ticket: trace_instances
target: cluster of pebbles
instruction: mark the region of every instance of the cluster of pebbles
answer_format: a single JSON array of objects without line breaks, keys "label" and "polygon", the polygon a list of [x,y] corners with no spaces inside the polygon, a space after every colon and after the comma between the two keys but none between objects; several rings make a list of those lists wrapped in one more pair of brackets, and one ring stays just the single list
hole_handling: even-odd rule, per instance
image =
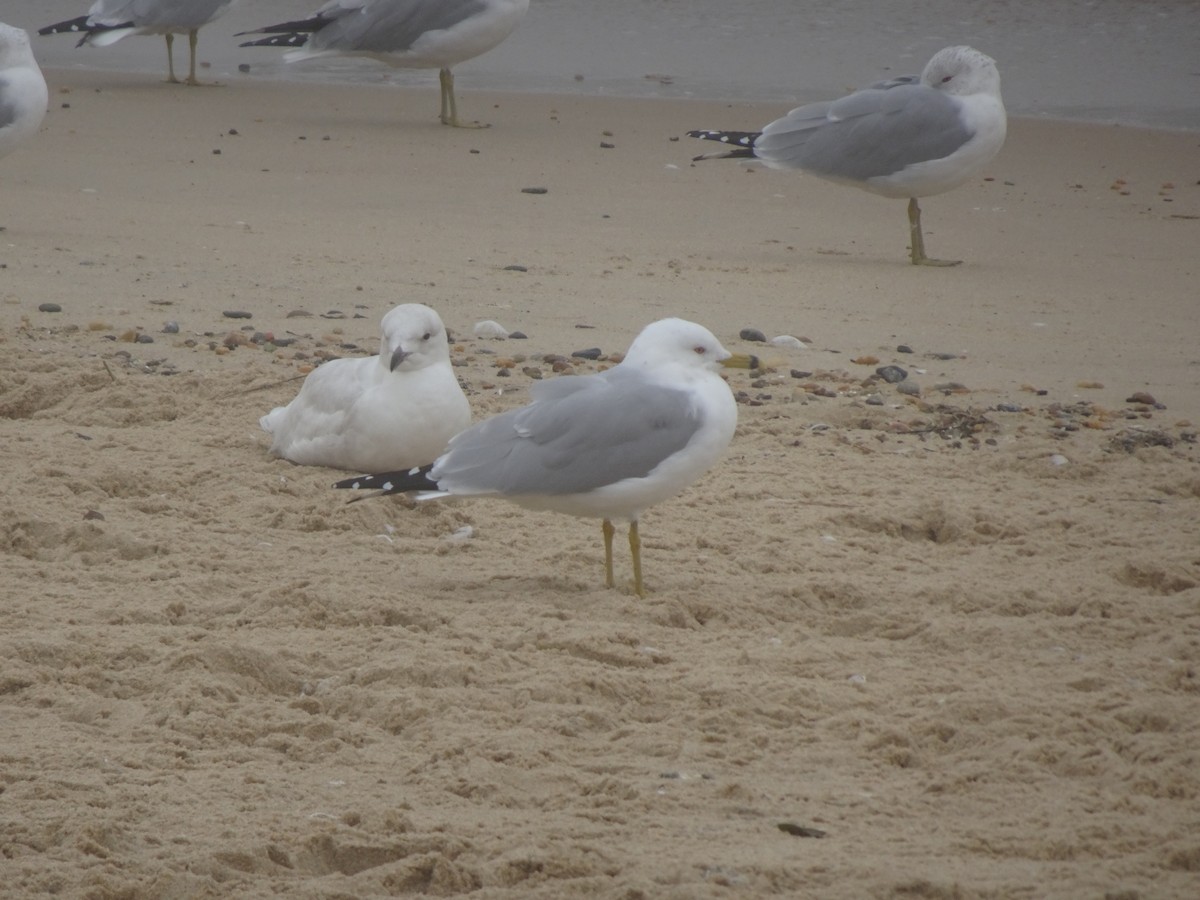
[{"label": "cluster of pebbles", "polygon": [[[1087,401],[1056,402],[1047,398],[1048,392],[1030,385],[1021,386],[1029,401],[971,402],[982,394],[955,380],[920,384],[915,377],[928,374],[923,365],[965,359],[961,354],[934,351],[919,353],[904,343],[894,348],[895,359],[911,357],[912,364],[885,363],[872,354],[848,357],[846,367],[819,369],[792,368],[761,353],[762,367],[746,375],[730,374],[731,387],[739,404],[750,407],[840,400],[865,414],[852,427],[900,435],[941,438],[948,447],[990,445],[1006,426],[1025,432],[1032,422],[1042,422],[1052,436],[1063,437],[1088,429],[1106,433],[1110,449],[1130,452],[1146,446],[1172,447],[1197,442],[1197,431],[1188,420],[1156,421],[1167,409],[1146,391],[1133,392],[1118,409]],[[489,319],[476,323],[469,338],[450,334],[452,363],[461,373],[459,379],[467,393],[491,392],[517,381],[598,372],[622,361],[623,353],[591,345],[553,353],[518,350],[529,337]],[[282,335],[253,326],[251,312],[228,309],[222,316],[243,326],[183,336],[178,322],[167,320],[157,334],[175,347],[224,355],[249,351],[266,352],[295,368],[295,377],[304,375],[331,358],[371,355],[378,349],[345,340],[341,326],[332,324],[321,333],[290,331]],[[133,350],[120,348],[106,355],[128,368],[148,374],[174,375],[182,370],[166,358],[142,360]],[[784,335],[769,338],[757,328],[744,328],[738,338],[778,349],[778,356],[810,347],[809,338]],[[144,328],[117,331],[105,323],[92,322],[85,329],[117,344],[154,345],[157,338]],[[368,318],[369,314],[332,309],[318,314],[294,309],[285,318],[334,321]],[[83,330],[66,324],[50,330],[63,335]],[[1079,389],[1102,388],[1096,382],[1079,382]],[[58,304],[45,304],[42,312],[59,313]]]}]

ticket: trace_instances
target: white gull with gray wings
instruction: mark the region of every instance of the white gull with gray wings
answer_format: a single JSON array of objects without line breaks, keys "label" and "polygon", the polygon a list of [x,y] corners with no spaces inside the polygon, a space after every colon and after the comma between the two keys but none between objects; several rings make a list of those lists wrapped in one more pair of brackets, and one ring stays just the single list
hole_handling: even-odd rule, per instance
[{"label": "white gull with gray wings", "polygon": [[562,377],[534,384],[530,405],[483,420],[455,437],[432,467],[351,478],[334,485],[340,488],[375,488],[387,493],[415,492],[418,500],[449,496],[502,498],[528,508],[603,519],[607,586],[613,587],[612,520],[628,521],[636,594],[643,595],[638,520],[642,512],[678,493],[705,473],[725,451],[736,429],[737,407],[729,387],[716,371],[721,366],[751,367],[757,363],[752,357],[730,354],[707,328],[672,317],[648,325],[639,333],[621,364],[595,375]]},{"label": "white gull with gray wings", "polygon": [[398,68],[436,68],[440,70],[442,124],[461,126],[457,115],[452,66],[485,53],[507,38],[528,10],[529,0],[330,0],[308,18],[255,29],[241,34],[266,33],[272,37],[244,43],[240,46],[275,46],[301,48],[285,55],[287,62],[334,55],[367,57]]},{"label": "white gull with gray wings", "polygon": [[920,76],[905,76],[878,83],[839,99],[800,106],[757,132],[691,131],[690,136],[732,144],[738,149],[696,158],[755,157],[774,169],[800,169],[830,181],[850,185],[891,198],[908,198],[912,263],[926,265],[952,265],[958,262],[932,259],[925,254],[918,198],[942,193],[963,184],[990,162],[1002,147],[1006,134],[1006,114],[1000,91],[1000,77],[993,59],[968,46],[947,47],[933,56]]}]

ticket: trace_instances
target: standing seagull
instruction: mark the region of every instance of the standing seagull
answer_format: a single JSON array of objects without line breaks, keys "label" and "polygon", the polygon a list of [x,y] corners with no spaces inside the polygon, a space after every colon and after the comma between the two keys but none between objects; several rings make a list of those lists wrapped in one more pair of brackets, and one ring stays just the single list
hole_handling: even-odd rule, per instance
[{"label": "standing seagull", "polygon": [[32,52],[28,34],[23,30],[0,22],[0,157],[6,156],[20,143],[37,132],[46,112],[48,100],[47,85]]},{"label": "standing seagull", "polygon": [[930,259],[925,253],[918,198],[943,193],[964,183],[998,154],[1006,136],[1006,114],[1000,91],[1000,77],[994,60],[971,47],[957,46],[943,49],[933,56],[920,76],[905,76],[883,81],[842,98],[800,106],[757,132],[690,131],[688,136],[740,145],[735,150],[695,158],[756,157],[772,168],[802,170],[834,182],[855,186],[891,198],[908,198],[912,264],[950,266],[961,261]]},{"label": "standing seagull", "polygon": [[442,452],[450,438],[470,424],[471,410],[451,366],[446,330],[435,310],[420,304],[402,304],[383,316],[381,348],[377,357],[330,360],[309,374],[295,399],[263,416],[259,425],[273,437],[270,452],[300,465],[318,465],[357,471],[415,467],[428,464]]},{"label": "standing seagull", "polygon": [[77,45],[107,46],[129,35],[164,34],[168,53],[168,83],[179,83],[173,64],[173,42],[175,33],[188,34],[190,54],[189,74],[186,83],[194,86],[200,84],[196,77],[196,50],[198,29],[224,14],[235,0],[95,0],[87,15],[38,29],[40,35],[64,33],[84,33]]},{"label": "standing seagull", "polygon": [[241,34],[265,33],[273,36],[245,43],[240,46],[279,46],[304,48],[284,55],[287,62],[334,55],[367,57],[398,68],[436,68],[440,69],[441,99],[440,119],[443,124],[462,127],[457,115],[451,66],[485,53],[506,39],[527,11],[530,0],[330,0],[308,18],[252,30]]},{"label": "standing seagull", "polygon": [[754,357],[730,354],[707,328],[673,317],[644,327],[619,365],[595,375],[561,377],[533,385],[531,404],[487,419],[458,434],[431,467],[352,478],[334,484],[339,488],[378,488],[384,493],[416,492],[418,501],[447,496],[497,496],[528,508],[602,519],[607,587],[613,587],[612,519],[628,521],[636,594],[644,596],[637,520],[644,510],[678,493],[710,468],[730,443],[737,421],[737,407],[729,387],[717,373],[719,366],[758,367]]}]

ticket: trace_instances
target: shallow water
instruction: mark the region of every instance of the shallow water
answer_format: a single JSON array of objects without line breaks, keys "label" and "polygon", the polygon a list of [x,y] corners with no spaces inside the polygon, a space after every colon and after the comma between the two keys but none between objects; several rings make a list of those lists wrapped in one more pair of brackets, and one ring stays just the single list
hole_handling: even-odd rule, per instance
[{"label": "shallow water", "polygon": [[[456,69],[460,91],[485,89],[643,97],[727,99],[777,102],[783,107],[836,95],[891,74],[919,71],[934,51],[951,44],[968,43],[997,58],[1010,114],[1200,130],[1200,4],[1194,0],[1061,2],[973,2],[930,0],[885,4],[860,0],[819,3],[783,0],[532,0],[531,12],[512,37],[497,49]],[[433,72],[392,70],[368,60],[319,60],[287,66],[273,48],[239,48],[235,32],[304,15],[319,4],[302,0],[246,0],[200,33],[200,56],[211,78],[226,80],[249,77],[374,83],[435,84]],[[164,47],[160,38],[130,38],[108,48],[75,48],[71,36],[35,37],[35,49],[43,66],[157,72],[163,68]],[[4,20],[31,30],[84,12],[88,0],[5,0]],[[176,44],[177,64],[186,66],[186,41]]]}]

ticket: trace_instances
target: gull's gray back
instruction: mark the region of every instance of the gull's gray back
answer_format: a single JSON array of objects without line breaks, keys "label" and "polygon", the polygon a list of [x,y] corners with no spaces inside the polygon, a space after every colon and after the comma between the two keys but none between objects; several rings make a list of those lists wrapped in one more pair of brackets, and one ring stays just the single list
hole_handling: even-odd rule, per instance
[{"label": "gull's gray back", "polygon": [[375,0],[365,13],[357,9],[350,9],[338,15],[336,19],[315,34],[312,45],[314,49],[349,49],[366,53],[387,53],[409,50],[416,39],[426,32],[446,29],[486,8],[485,0],[448,0],[433,4],[419,0]]},{"label": "gull's gray back", "polygon": [[232,0],[123,0],[111,0],[104,3],[100,9],[89,13],[92,19],[99,24],[116,26],[131,23],[140,27],[199,27],[209,22],[229,6]]},{"label": "gull's gray back", "polygon": [[703,422],[685,391],[647,383],[639,372],[618,367],[599,375],[580,377],[566,376],[535,385],[533,404],[483,421],[455,437],[431,474],[441,489],[456,493],[498,493],[506,495],[562,495],[586,492],[628,478],[644,477],[667,458],[685,447]]},{"label": "gull's gray back", "polygon": [[864,89],[837,100],[801,106],[766,127],[755,143],[755,155],[774,167],[802,169],[835,180],[860,181],[893,174],[912,164],[950,156],[972,136],[962,123],[958,104],[940,91],[912,82],[906,77],[879,83],[886,86]]}]

